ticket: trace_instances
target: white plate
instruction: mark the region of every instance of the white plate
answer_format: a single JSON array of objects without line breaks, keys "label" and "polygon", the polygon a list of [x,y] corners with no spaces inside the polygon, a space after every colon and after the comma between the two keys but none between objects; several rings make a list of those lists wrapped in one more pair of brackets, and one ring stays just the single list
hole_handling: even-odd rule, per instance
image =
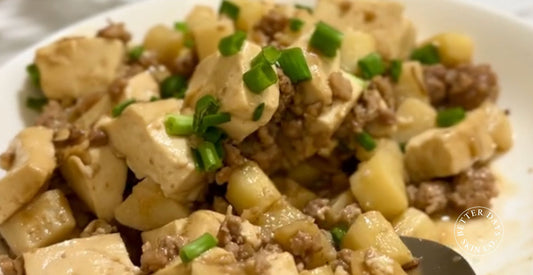
[{"label": "white plate", "polygon": [[[419,31],[419,40],[439,31],[456,30],[470,34],[476,42],[476,61],[491,63],[499,75],[502,88],[499,105],[510,110],[515,137],[515,146],[511,151],[497,161],[495,167],[506,180],[506,185],[503,189],[493,208],[504,221],[505,234],[503,243],[492,255],[479,258],[469,258],[479,274],[533,274],[533,184],[533,124],[528,123],[533,116],[533,33],[532,28],[506,15],[479,7],[455,1],[401,0],[405,3],[408,16],[414,21]],[[11,138],[32,119],[32,113],[23,106],[28,93],[25,66],[32,62],[35,49],[65,35],[91,33],[105,25],[107,18],[124,22],[134,35],[136,40],[140,40],[144,32],[152,25],[158,23],[170,24],[183,18],[194,5],[203,4],[218,6],[220,0],[198,0],[194,1],[174,0],[148,0],[106,12],[67,28],[31,47],[0,68],[0,83],[2,98],[0,105],[1,124],[3,128],[0,134],[0,147],[6,147]],[[302,4],[313,2],[301,0]]]}]

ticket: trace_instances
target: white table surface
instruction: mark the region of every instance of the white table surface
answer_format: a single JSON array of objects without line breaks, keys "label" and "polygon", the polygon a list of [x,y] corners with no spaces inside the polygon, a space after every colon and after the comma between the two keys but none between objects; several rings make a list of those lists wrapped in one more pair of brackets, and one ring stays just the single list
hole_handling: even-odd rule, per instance
[{"label": "white table surface", "polygon": [[[104,10],[120,5],[140,0],[0,0],[0,65],[30,45],[36,42],[57,30],[70,24],[97,13]],[[533,24],[533,0],[463,0],[466,1],[478,2],[484,5],[489,6],[512,14],[532,24]],[[193,0],[172,0],[175,1],[195,1]],[[427,0],[430,1],[447,1],[445,0]]]}]

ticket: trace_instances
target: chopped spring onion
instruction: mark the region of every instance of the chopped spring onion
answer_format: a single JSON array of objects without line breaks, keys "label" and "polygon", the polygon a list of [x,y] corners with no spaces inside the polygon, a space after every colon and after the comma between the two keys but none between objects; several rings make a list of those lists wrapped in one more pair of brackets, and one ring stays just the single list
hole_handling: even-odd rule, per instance
[{"label": "chopped spring onion", "polygon": [[296,32],[300,31],[302,28],[305,22],[297,18],[291,18],[289,21],[289,27],[291,31]]},{"label": "chopped spring onion", "polygon": [[376,148],[376,143],[372,136],[366,132],[361,132],[356,135],[356,141],[367,151],[371,151]]},{"label": "chopped spring onion", "polygon": [[203,133],[206,129],[203,124],[204,117],[207,115],[215,114],[218,110],[220,108],[219,103],[212,95],[205,95],[196,102],[194,117],[193,122],[193,128],[195,132],[199,133]]},{"label": "chopped spring onion", "polygon": [[310,7],[305,5],[299,4],[295,4],[295,8],[305,10],[309,12],[311,14],[313,14],[313,9]]},{"label": "chopped spring onion", "polygon": [[438,112],[437,117],[437,125],[440,127],[449,127],[454,125],[458,123],[464,119],[466,115],[465,111],[463,108],[459,107],[455,107],[453,108],[445,109]]},{"label": "chopped spring onion", "polygon": [[179,115],[171,114],[173,115],[168,115],[165,119],[164,123],[166,132],[168,135],[177,136],[184,136],[189,135],[193,133],[193,117],[185,115]]},{"label": "chopped spring onion", "polygon": [[240,8],[235,4],[229,1],[225,1],[227,0],[223,1],[219,9],[219,14],[223,14],[227,16],[235,21],[238,17],[240,12]]},{"label": "chopped spring onion", "polygon": [[391,62],[390,69],[390,74],[394,82],[398,82],[399,79],[402,72],[402,61],[400,60],[394,60]]},{"label": "chopped spring onion", "polygon": [[160,98],[156,96],[152,96],[149,101],[151,102],[158,101]]},{"label": "chopped spring onion", "polygon": [[189,30],[188,26],[186,22],[175,22],[174,27],[175,30],[180,31],[184,33],[187,33]]},{"label": "chopped spring onion", "polygon": [[255,109],[253,113],[252,118],[253,121],[257,121],[261,118],[265,107],[265,103],[260,103]]},{"label": "chopped spring onion", "polygon": [[184,77],[180,75],[171,75],[166,78],[162,81],[160,89],[161,89],[161,97],[165,99],[166,98],[184,98],[187,87],[187,79]]},{"label": "chopped spring onion", "polygon": [[309,42],[310,46],[317,50],[327,57],[334,57],[341,45],[343,37],[343,33],[323,22],[318,22],[315,29],[313,33]]},{"label": "chopped spring onion", "polygon": [[218,240],[209,233],[205,233],[199,237],[186,245],[180,250],[180,257],[183,262],[186,263],[190,262],[203,253],[214,247],[218,244]]},{"label": "chopped spring onion", "polygon": [[215,148],[218,155],[221,159],[224,159],[225,157],[225,150],[223,146],[223,144],[220,140],[219,142],[214,143]]},{"label": "chopped spring onion", "polygon": [[218,48],[220,52],[223,56],[230,56],[235,54],[239,52],[241,49],[246,39],[247,34],[243,31],[237,30],[236,32],[231,35],[225,37],[221,39],[219,43]]},{"label": "chopped spring onion", "polygon": [[250,70],[243,74],[243,80],[246,85],[250,91],[257,94],[260,93],[267,88],[277,82],[277,75],[272,66],[268,64],[262,63],[250,69]]},{"label": "chopped spring onion", "polygon": [[38,67],[37,68],[36,64],[31,64],[26,67],[26,70],[30,78],[30,79],[34,86],[39,87],[40,87],[40,73]]},{"label": "chopped spring onion", "polygon": [[399,143],[399,146],[402,153],[405,153],[406,148],[407,144],[407,142],[403,142]]},{"label": "chopped spring onion", "polygon": [[332,235],[333,240],[336,246],[339,247],[343,239],[346,234],[346,228],[342,227],[335,227],[330,231]]},{"label": "chopped spring onion", "polygon": [[216,143],[225,138],[226,138],[226,133],[225,135],[224,131],[219,128],[215,127],[208,127],[202,137],[206,141],[208,141],[216,144]]},{"label": "chopped spring onion", "polygon": [[198,150],[193,148],[191,148],[192,157],[193,157],[195,165],[196,170],[199,171],[204,171],[204,168],[202,162],[201,157]]},{"label": "chopped spring onion", "polygon": [[200,155],[202,162],[202,164],[206,172],[212,172],[222,167],[222,162],[213,143],[206,141],[202,141],[204,142],[200,143],[197,149]]},{"label": "chopped spring onion", "polygon": [[48,99],[44,97],[28,97],[26,100],[26,106],[29,108],[39,112],[42,111],[43,107],[48,103]]},{"label": "chopped spring onion", "polygon": [[378,53],[371,53],[364,57],[358,61],[358,65],[361,72],[363,78],[368,80],[373,78],[374,76],[379,75],[385,72],[385,66],[383,61],[381,57]]},{"label": "chopped spring onion", "polygon": [[112,117],[116,117],[120,116],[123,111],[130,105],[134,103],[135,103],[135,99],[128,99],[116,105],[112,110]]},{"label": "chopped spring onion", "polygon": [[202,121],[201,122],[203,128],[207,129],[207,127],[215,126],[224,123],[231,121],[231,117],[230,113],[226,112],[220,112],[222,113],[212,114],[208,114],[204,116]]},{"label": "chopped spring onion", "polygon": [[188,48],[193,48],[195,46],[195,42],[193,38],[192,37],[189,37],[185,38],[184,42],[184,46]]},{"label": "chopped spring onion", "polygon": [[283,50],[281,55],[278,61],[283,71],[289,78],[293,84],[303,81],[308,80],[312,78],[312,76],[306,61],[305,57],[301,48],[291,48]]},{"label": "chopped spring onion", "polygon": [[130,50],[128,54],[130,59],[130,60],[135,61],[139,60],[139,59],[142,55],[144,51],[144,47],[140,45],[135,47],[134,47]]},{"label": "chopped spring onion", "polygon": [[436,64],[440,62],[440,58],[438,50],[436,46],[432,44],[428,44],[414,50],[411,54],[411,58],[412,60],[416,60],[422,63],[423,64],[429,65]]},{"label": "chopped spring onion", "polygon": [[267,46],[262,49],[262,50],[251,62],[251,66],[254,67],[259,64],[262,63],[266,63],[270,65],[272,65],[276,63],[281,55],[281,51],[276,48],[273,46]]}]

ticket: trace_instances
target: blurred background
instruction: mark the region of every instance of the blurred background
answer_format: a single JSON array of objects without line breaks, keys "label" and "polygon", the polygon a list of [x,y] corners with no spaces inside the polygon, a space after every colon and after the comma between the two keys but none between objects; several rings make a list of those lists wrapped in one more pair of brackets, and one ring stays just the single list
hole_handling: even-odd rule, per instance
[{"label": "blurred background", "polygon": [[[27,47],[59,29],[102,11],[121,5],[143,0],[0,0],[0,65]],[[462,0],[464,1],[477,2],[485,6],[495,8],[509,13],[521,18],[525,21],[533,24],[533,0]],[[193,0],[167,0],[170,1],[195,1]],[[429,1],[448,1],[446,0],[426,0]]]}]

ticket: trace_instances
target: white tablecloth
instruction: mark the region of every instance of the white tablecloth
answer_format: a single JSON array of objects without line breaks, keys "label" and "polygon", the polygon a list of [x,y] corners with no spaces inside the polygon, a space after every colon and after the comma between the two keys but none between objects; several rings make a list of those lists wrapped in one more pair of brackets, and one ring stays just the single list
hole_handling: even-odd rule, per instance
[{"label": "white tablecloth", "polygon": [[[0,65],[30,45],[59,29],[101,11],[126,3],[141,0],[0,0]],[[468,1],[478,2],[513,14],[533,24],[533,0],[463,0]],[[192,0],[172,0],[175,1],[194,1]],[[446,1],[444,0],[427,0],[430,1]]]}]

